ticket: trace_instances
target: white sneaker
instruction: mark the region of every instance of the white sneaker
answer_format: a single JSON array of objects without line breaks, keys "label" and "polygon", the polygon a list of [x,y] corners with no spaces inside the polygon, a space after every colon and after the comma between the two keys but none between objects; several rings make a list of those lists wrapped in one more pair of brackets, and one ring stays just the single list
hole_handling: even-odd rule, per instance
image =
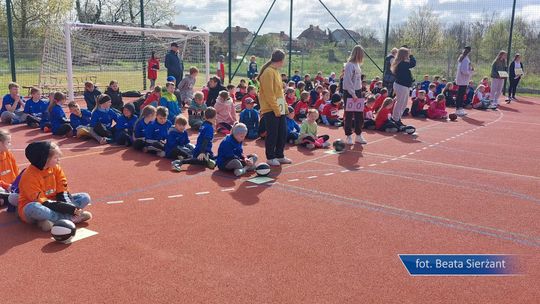
[{"label": "white sneaker", "polygon": [[157,156],[163,158],[167,155],[166,154],[164,151],[159,151],[158,153],[157,151]]},{"label": "white sneaker", "polygon": [[234,175],[238,177],[239,177],[245,174],[246,173],[246,169],[244,168],[239,168],[234,170]]},{"label": "white sneaker", "polygon": [[352,135],[348,135],[350,136],[347,136],[346,142],[348,145],[352,145],[354,144],[353,140]]},{"label": "white sneaker", "polygon": [[38,221],[37,225],[42,231],[47,232],[51,230],[54,223],[48,220]]},{"label": "white sneaker", "polygon": [[277,159],[280,164],[292,164],[292,160],[287,158],[288,157],[285,157]]},{"label": "white sneaker", "polygon": [[282,164],[277,160],[279,159],[274,159],[276,158],[267,160],[267,164],[271,166],[279,166]]},{"label": "white sneaker", "polygon": [[80,215],[74,215],[72,218],[72,222],[76,224],[88,221],[89,220],[92,218],[92,214],[88,211],[82,211]]},{"label": "white sneaker", "polygon": [[355,142],[361,144],[367,144],[367,142],[361,133],[360,135],[356,135],[356,137]]},{"label": "white sneaker", "polygon": [[322,146],[324,148],[326,148],[330,146],[330,143],[327,141],[323,143]]},{"label": "white sneaker", "polygon": [[458,109],[457,109],[455,114],[459,116],[465,116],[467,115],[466,111],[462,108]]},{"label": "white sneaker", "polygon": [[314,149],[315,147],[315,145],[311,143],[307,144],[306,143],[306,148],[310,150]]}]

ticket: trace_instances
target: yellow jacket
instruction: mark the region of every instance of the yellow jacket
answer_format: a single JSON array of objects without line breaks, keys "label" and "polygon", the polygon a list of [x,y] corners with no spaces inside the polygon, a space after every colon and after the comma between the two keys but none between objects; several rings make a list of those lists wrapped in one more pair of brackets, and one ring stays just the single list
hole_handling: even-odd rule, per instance
[{"label": "yellow jacket", "polygon": [[[278,72],[274,67],[268,66],[260,76],[259,80],[260,84],[259,95],[260,111],[261,115],[270,112],[274,112],[276,116],[280,116],[281,114],[279,106],[277,100],[279,98],[284,98],[283,85],[280,74]],[[285,109],[285,113],[288,113],[288,109]]]},{"label": "yellow jacket", "polygon": [[19,197],[18,212],[21,219],[26,222],[26,219],[24,215],[24,208],[28,203],[35,202],[42,204],[48,200],[56,200],[57,193],[68,192],[67,179],[59,164],[52,168],[41,170],[31,164],[23,173],[19,185],[20,193]]}]

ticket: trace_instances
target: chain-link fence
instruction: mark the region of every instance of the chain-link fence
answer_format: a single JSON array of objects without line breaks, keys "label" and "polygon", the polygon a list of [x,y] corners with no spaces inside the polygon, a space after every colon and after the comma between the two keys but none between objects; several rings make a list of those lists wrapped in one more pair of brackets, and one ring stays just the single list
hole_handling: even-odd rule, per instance
[{"label": "chain-link fence", "polygon": [[[421,80],[425,74],[432,76],[438,75],[449,80],[454,79],[457,58],[464,45],[472,45],[471,59],[475,67],[476,74],[473,79],[476,84],[484,76],[489,76],[491,63],[500,50],[508,51],[513,0],[488,0],[471,2],[454,0],[391,1],[388,37],[386,33],[388,0],[375,1],[281,0],[234,0],[231,5],[232,25],[230,58],[234,84],[246,76],[250,55],[256,55],[259,69],[276,47],[292,52],[291,73],[298,69],[301,75],[308,74],[314,75],[320,70],[326,78],[333,71],[339,76],[343,65],[355,43],[349,34],[364,47],[369,58],[365,58],[362,68],[368,80],[382,74],[386,43],[388,52],[394,47],[408,45],[417,58],[418,65],[413,72],[416,79]],[[510,62],[517,51],[521,54],[525,73],[519,88],[524,91],[539,93],[540,86],[540,6],[533,0],[517,0],[516,5],[511,49],[509,56]],[[174,23],[187,25],[191,29],[195,26],[211,33],[210,51],[211,65],[210,73],[215,73],[219,55],[226,55],[226,73],[229,69],[228,0],[185,0],[177,3],[178,12]],[[43,39],[16,39],[15,46],[17,80],[22,86],[37,84],[40,70]],[[2,92],[11,79],[8,55],[7,38],[0,36],[0,79]],[[289,44],[290,8],[293,2],[292,31],[292,44]],[[288,63],[282,71],[288,73]]]}]

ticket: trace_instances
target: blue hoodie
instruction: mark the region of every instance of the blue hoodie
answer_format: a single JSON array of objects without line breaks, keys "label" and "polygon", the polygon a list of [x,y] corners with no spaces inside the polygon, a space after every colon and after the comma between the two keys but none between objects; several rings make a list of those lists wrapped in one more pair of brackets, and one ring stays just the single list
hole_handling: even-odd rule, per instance
[{"label": "blue hoodie", "polygon": [[219,146],[218,151],[217,159],[216,160],[216,164],[220,169],[225,170],[225,167],[228,161],[235,159],[244,160],[243,154],[243,150],[242,143],[236,140],[233,135],[227,135],[222,141]]},{"label": "blue hoodie", "polygon": [[112,123],[113,121],[117,121],[118,117],[118,114],[110,108],[106,110],[105,109],[97,108],[92,113],[90,126],[93,128],[99,123],[103,124],[109,131],[112,127]]},{"label": "blue hoodie", "polygon": [[131,137],[133,134],[134,126],[137,121],[138,117],[135,115],[133,115],[129,118],[123,115],[120,115],[117,120],[115,127],[115,139],[118,143],[119,142],[122,132],[120,131],[125,131]]},{"label": "blue hoodie", "polygon": [[[214,135],[215,132],[212,123],[208,122],[209,121],[204,121],[200,128],[199,132],[199,136],[198,136],[196,145],[193,151],[193,157],[197,157],[200,153],[208,153],[210,157],[213,157],[212,146],[212,142]],[[204,151],[201,151],[203,143],[204,142],[206,142],[206,147]]]},{"label": "blue hoodie", "polygon": [[290,119],[289,117],[286,118],[287,124],[287,135],[289,135],[291,133],[296,132],[294,133],[299,133],[301,129],[300,128],[300,127],[296,122],[294,119]]},{"label": "blue hoodie", "polygon": [[161,94],[160,105],[166,107],[168,110],[168,120],[173,124],[174,124],[176,116],[180,114],[181,114],[181,110],[179,106],[178,101],[175,95],[168,92],[165,92]]},{"label": "blue hoodie", "polygon": [[89,126],[91,121],[92,113],[86,109],[82,109],[81,111],[81,115],[80,117],[72,113],[70,115],[70,123],[73,129],[73,133],[76,134],[76,129],[80,126]]},{"label": "blue hoodie", "polygon": [[190,141],[188,135],[186,131],[182,132],[179,132],[176,128],[172,127],[173,128],[170,128],[168,133],[165,147],[165,151],[168,156],[176,146],[185,146],[190,143]]},{"label": "blue hoodie", "polygon": [[134,131],[134,138],[144,138],[146,129],[152,122],[148,123],[149,124],[145,123],[144,118],[142,118],[135,124]]},{"label": "blue hoodie", "polygon": [[157,120],[156,120],[152,122],[145,128],[145,139],[148,140],[159,140],[157,141],[165,140],[167,139],[169,127],[170,129],[172,125],[169,121],[167,121],[163,124],[159,124]]},{"label": "blue hoodie", "polygon": [[101,95],[101,92],[96,88],[98,87],[94,87],[94,89],[92,92],[88,92],[85,88],[85,90],[83,94],[85,102],[86,100],[87,108],[90,112],[91,111],[95,108],[96,104],[97,97]]},{"label": "blue hoodie", "polygon": [[57,132],[58,128],[64,124],[69,122],[61,106],[57,104],[55,104],[50,113],[50,119],[51,127],[53,134]]},{"label": "blue hoodie", "polygon": [[45,99],[41,99],[36,102],[31,99],[26,102],[24,109],[24,113],[37,117],[42,117],[43,113],[46,111],[49,104],[49,101]]},{"label": "blue hoodie", "polygon": [[250,131],[254,130],[258,133],[259,125],[259,114],[257,110],[253,109],[250,109],[252,110],[245,108],[240,114],[240,122],[245,124],[247,127],[249,132]]}]

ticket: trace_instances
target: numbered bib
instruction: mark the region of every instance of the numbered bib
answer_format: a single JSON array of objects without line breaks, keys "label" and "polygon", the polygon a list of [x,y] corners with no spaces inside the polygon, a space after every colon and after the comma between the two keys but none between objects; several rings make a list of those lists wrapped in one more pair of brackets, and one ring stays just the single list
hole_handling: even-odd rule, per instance
[{"label": "numbered bib", "polygon": [[508,74],[506,71],[498,71],[498,73],[499,77],[504,78],[508,78],[509,75]]},{"label": "numbered bib", "polygon": [[365,100],[364,98],[360,98],[356,100],[355,102],[353,98],[348,98],[345,105],[345,111],[348,112],[363,112],[364,108],[364,104]]},{"label": "numbered bib", "polygon": [[281,116],[282,115],[287,115],[288,105],[285,99],[283,98],[278,98],[277,101],[280,111]]},{"label": "numbered bib", "polygon": [[515,74],[519,76],[524,74],[523,69],[519,68],[515,68]]}]

